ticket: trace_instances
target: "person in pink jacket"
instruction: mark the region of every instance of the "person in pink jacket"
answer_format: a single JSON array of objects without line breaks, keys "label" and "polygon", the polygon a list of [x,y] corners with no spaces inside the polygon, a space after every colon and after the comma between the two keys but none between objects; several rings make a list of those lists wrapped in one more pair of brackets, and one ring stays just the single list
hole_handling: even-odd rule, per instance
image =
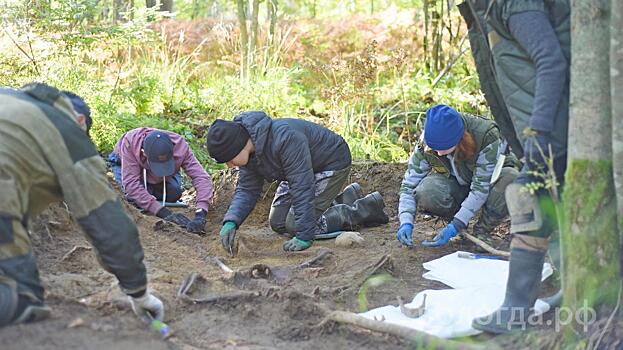
[{"label": "person in pink jacket", "polygon": [[[147,212],[186,228],[190,232],[199,233],[204,230],[207,214],[212,196],[213,187],[211,178],[195,157],[186,141],[179,135],[173,132],[143,127],[131,130],[124,134],[118,141],[108,159],[113,171],[115,180],[120,183],[128,199]],[[195,217],[191,220],[180,213],[174,213],[164,206],[165,202],[175,202],[180,199],[183,191],[180,169],[191,179],[196,191],[196,210]]]}]

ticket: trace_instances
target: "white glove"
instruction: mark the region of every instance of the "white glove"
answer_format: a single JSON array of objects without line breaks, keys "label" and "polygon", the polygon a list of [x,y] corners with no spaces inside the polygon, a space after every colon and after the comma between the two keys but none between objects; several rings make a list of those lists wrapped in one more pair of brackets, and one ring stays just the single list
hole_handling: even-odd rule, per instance
[{"label": "white glove", "polygon": [[146,317],[148,312],[152,319],[156,319],[162,321],[164,317],[164,307],[162,301],[157,298],[147,291],[142,297],[134,298],[135,297],[127,296],[130,302],[133,310],[136,315],[142,318]]}]

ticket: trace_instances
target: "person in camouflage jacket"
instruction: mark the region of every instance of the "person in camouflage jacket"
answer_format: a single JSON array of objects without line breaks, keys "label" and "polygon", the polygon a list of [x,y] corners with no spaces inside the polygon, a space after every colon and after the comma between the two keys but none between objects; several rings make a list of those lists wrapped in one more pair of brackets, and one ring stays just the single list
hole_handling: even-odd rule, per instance
[{"label": "person in camouflage jacket", "polygon": [[41,283],[27,228],[29,219],[43,211],[50,203],[63,201],[86,234],[103,268],[115,276],[121,289],[128,297],[135,313],[141,317],[164,318],[163,303],[149,292],[143,252],[136,225],[124,211],[120,201],[106,179],[104,163],[88,136],[90,113],[88,107],[80,97],[44,84],[30,84],[19,90],[0,87],[0,319],[0,326],[37,321],[49,317],[51,310],[44,303],[44,289]]},{"label": "person in camouflage jacket", "polygon": [[[446,245],[450,239],[466,229],[471,220],[482,207],[482,213],[474,228],[474,232],[479,235],[487,234],[497,226],[508,214],[504,196],[505,187],[514,180],[519,173],[513,166],[513,158],[509,157],[506,161],[500,157],[506,147],[495,123],[491,120],[467,114],[461,114],[447,105],[437,105],[427,110],[422,144],[417,145],[415,151],[411,157],[401,185],[399,208],[400,227],[397,233],[397,239],[406,246],[413,246],[412,234],[417,208],[425,212],[448,219],[450,223],[431,240],[422,241],[422,245],[432,247]],[[491,180],[498,160],[504,163],[498,178]]]}]

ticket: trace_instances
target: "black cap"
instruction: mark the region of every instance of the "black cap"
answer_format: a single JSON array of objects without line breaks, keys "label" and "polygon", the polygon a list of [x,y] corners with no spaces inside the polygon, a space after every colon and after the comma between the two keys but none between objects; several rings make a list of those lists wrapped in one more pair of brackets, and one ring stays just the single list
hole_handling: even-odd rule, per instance
[{"label": "black cap", "polygon": [[206,144],[210,155],[213,158],[219,163],[224,163],[229,161],[236,157],[242,150],[245,146],[249,138],[249,134],[245,128],[239,123],[218,119],[213,122],[208,131],[207,140]]},{"label": "black cap", "polygon": [[154,175],[159,177],[170,176],[175,173],[175,161],[173,155],[173,150],[174,146],[173,143],[167,134],[159,130],[155,130],[146,135],[143,144],[143,149],[147,158],[150,169],[154,174]]}]

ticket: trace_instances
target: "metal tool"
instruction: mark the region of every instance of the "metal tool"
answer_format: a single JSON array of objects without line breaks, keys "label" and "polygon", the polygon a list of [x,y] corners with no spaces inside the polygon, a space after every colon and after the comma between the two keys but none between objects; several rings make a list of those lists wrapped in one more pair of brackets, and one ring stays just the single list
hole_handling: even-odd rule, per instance
[{"label": "metal tool", "polygon": [[500,145],[501,149],[501,153],[497,161],[493,171],[491,179],[490,184],[493,184],[498,180],[505,161],[506,156],[507,146],[508,146],[506,141],[505,141]]},{"label": "metal tool", "polygon": [[466,252],[458,252],[458,256],[459,258],[470,259],[485,259],[498,260],[502,260],[502,257],[493,255],[488,255],[478,254]]},{"label": "metal tool", "polygon": [[163,340],[169,338],[172,334],[170,327],[165,323],[159,320],[153,318],[153,316],[148,312],[146,312],[144,318],[147,323],[148,323],[150,328],[160,334]]}]

